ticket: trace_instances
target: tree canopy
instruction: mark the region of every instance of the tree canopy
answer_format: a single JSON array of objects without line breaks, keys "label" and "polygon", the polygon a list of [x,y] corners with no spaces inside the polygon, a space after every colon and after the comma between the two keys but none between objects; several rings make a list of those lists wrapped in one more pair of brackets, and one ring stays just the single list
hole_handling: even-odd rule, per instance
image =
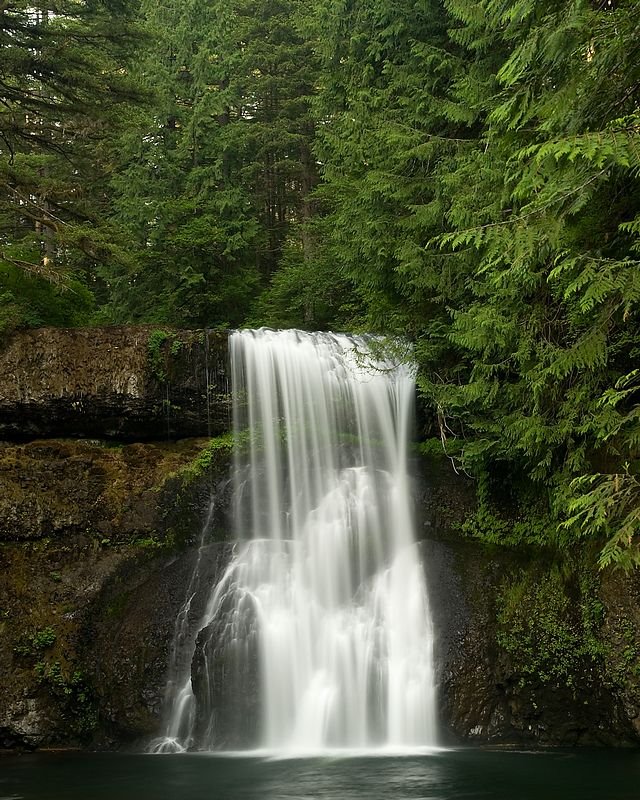
[{"label": "tree canopy", "polygon": [[4,2],[0,7],[0,286],[0,326],[22,322],[34,324],[86,321],[94,300],[89,286],[95,279],[95,266],[103,260],[122,257],[118,236],[110,221],[110,205],[106,189],[113,163],[109,148],[119,130],[125,109],[144,100],[138,88],[131,80],[126,68],[139,37],[134,5],[112,0],[85,3],[74,0],[53,0],[49,2]]}]

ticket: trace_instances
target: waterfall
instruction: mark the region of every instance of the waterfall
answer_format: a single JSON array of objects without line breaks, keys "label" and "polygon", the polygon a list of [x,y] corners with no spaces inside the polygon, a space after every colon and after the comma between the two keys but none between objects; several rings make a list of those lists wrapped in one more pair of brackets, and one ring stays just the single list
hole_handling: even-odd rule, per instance
[{"label": "waterfall", "polygon": [[407,456],[415,388],[413,367],[381,357],[368,339],[343,335],[263,330],[234,332],[230,338],[236,443],[234,508],[237,542],[235,555],[211,595],[197,632],[192,681],[176,687],[166,738],[155,745],[156,751],[194,746],[201,748],[259,748],[279,752],[321,752],[333,749],[410,748],[436,746],[433,634],[424,575],[415,540]]}]

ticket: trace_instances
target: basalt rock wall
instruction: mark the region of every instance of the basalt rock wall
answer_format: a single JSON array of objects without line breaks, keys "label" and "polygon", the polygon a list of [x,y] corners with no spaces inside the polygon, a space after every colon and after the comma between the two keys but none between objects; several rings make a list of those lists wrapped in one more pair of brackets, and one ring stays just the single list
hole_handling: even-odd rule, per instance
[{"label": "basalt rock wall", "polygon": [[637,573],[597,569],[598,547],[583,543],[577,551],[538,546],[512,546],[489,543],[464,532],[462,524],[473,516],[476,505],[474,482],[454,472],[446,458],[421,459],[415,468],[419,476],[417,504],[422,524],[421,547],[434,620],[442,736],[445,742],[537,746],[611,746],[640,744],[640,578]]},{"label": "basalt rock wall", "polygon": [[228,440],[189,439],[174,443],[141,443],[116,446],[83,441],[41,440],[24,444],[0,444],[0,747],[123,746],[151,736],[159,727],[169,654],[176,615],[183,602],[197,549],[204,541],[214,554],[212,569],[225,559],[230,522],[227,516],[231,449]]},{"label": "basalt rock wall", "polygon": [[222,559],[229,537],[228,500],[231,453],[227,334],[213,331],[173,331],[144,326],[16,331],[0,343],[0,747],[34,747],[67,745],[120,746],[151,735],[159,726],[174,620],[183,600],[196,549],[202,542],[215,551],[214,566]]},{"label": "basalt rock wall", "polygon": [[213,435],[230,430],[230,405],[227,345],[227,333],[215,331],[174,331],[142,326],[74,329],[45,328],[16,332],[0,342],[0,439],[19,440],[53,437],[80,437],[126,441],[149,441]]}]

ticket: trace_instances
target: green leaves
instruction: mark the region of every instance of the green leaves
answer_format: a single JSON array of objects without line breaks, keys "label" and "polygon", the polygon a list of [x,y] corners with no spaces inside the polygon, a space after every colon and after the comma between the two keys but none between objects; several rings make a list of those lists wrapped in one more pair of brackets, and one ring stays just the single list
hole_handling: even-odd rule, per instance
[{"label": "green leaves", "polygon": [[627,463],[625,472],[610,474],[596,474],[580,476],[571,483],[572,496],[568,504],[569,517],[562,523],[562,527],[580,536],[605,537],[607,541],[602,550],[599,561],[601,569],[613,565],[627,569],[640,566],[640,543],[638,539],[640,532],[640,481],[637,475],[629,473]]},{"label": "green leaves", "polygon": [[[640,68],[628,55],[635,47],[637,26],[631,1],[595,9],[587,0],[557,3],[504,0],[448,0],[424,5],[365,3],[337,22],[325,3],[316,20],[323,56],[323,78],[318,103],[324,123],[319,132],[317,151],[325,182],[320,195],[327,211],[326,247],[354,285],[365,306],[365,324],[389,332],[401,331],[417,338],[416,353],[421,362],[420,388],[457,444],[460,462],[477,475],[510,472],[513,480],[528,481],[553,510],[557,524],[572,517],[571,531],[597,529],[573,510],[571,480],[594,473],[594,465],[605,465],[616,474],[639,457],[636,423],[637,393],[616,387],[621,375],[631,374],[638,356],[640,282],[637,257],[640,240],[639,128],[635,104]],[[584,505],[605,503],[603,494],[589,493]],[[614,527],[598,528],[600,537],[614,536]]]}]

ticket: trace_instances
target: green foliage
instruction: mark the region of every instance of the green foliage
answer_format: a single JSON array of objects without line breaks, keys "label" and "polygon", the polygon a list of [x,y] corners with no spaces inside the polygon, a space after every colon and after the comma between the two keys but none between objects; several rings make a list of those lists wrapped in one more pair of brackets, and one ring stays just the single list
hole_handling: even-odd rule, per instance
[{"label": "green foliage", "polygon": [[[229,458],[234,450],[235,438],[231,432],[211,439],[193,460],[180,469],[175,475],[184,485],[188,485],[205,474],[218,464],[221,458]],[[241,446],[247,435],[241,434],[237,445]]]},{"label": "green foliage", "polygon": [[435,437],[431,437],[416,443],[415,447],[418,452],[426,456],[439,456],[446,455],[450,457],[453,455],[459,455],[459,449],[456,445],[455,439],[452,443],[448,443],[445,450],[442,438]]},{"label": "green foliage", "polygon": [[604,608],[595,593],[595,584],[584,577],[577,586],[571,586],[569,580],[558,567],[553,567],[539,575],[533,570],[523,571],[519,578],[504,581],[499,599],[497,642],[509,655],[514,671],[521,676],[521,686],[532,681],[573,686],[585,665],[600,663],[606,653],[598,635],[602,623]]},{"label": "green foliage", "polygon": [[633,624],[629,619],[622,618],[616,621],[616,625],[612,633],[614,645],[608,655],[605,675],[605,679],[615,688],[633,686],[640,677],[640,647],[637,636],[637,632]]},{"label": "green foliage", "polygon": [[151,38],[141,54],[136,72],[141,83],[154,89],[156,99],[153,108],[136,115],[121,142],[121,162],[112,179],[116,216],[137,246],[136,258],[128,265],[115,263],[101,274],[112,289],[103,313],[112,318],[191,326],[237,326],[243,321],[256,295],[267,285],[281,259],[286,242],[300,243],[304,220],[310,215],[306,197],[316,178],[309,147],[314,125],[307,106],[315,82],[314,53],[297,31],[297,18],[302,10],[301,0],[212,2],[157,3],[144,1],[141,6]]},{"label": "green foliage", "polygon": [[112,260],[127,259],[121,236],[109,221],[105,182],[112,167],[109,145],[124,120],[128,106],[143,99],[129,75],[129,63],[139,32],[132,20],[133,5],[105,0],[95,3],[60,0],[32,4],[16,0],[3,4],[0,43],[2,58],[2,109],[0,121],[0,330],[23,325],[87,323],[92,307],[97,265]]},{"label": "green foliage", "polygon": [[26,657],[32,657],[50,648],[55,644],[57,637],[55,630],[49,626],[45,628],[36,630],[32,633],[24,636],[18,644],[14,647],[14,651],[19,655]]},{"label": "green foliage", "polygon": [[85,324],[90,320],[93,304],[93,297],[83,282],[68,275],[63,284],[57,285],[43,278],[30,275],[26,272],[0,259],[0,334],[22,326],[73,326]]},{"label": "green foliage", "polygon": [[601,568],[613,565],[627,569],[640,565],[640,543],[635,539],[640,530],[640,481],[637,475],[628,473],[628,464],[625,473],[583,475],[573,480],[570,485],[572,493],[567,505],[568,511],[571,516],[562,523],[562,527],[577,536],[590,536],[608,539],[601,552],[599,561]]},{"label": "green foliage", "polygon": [[[316,148],[324,171],[319,196],[325,207],[326,250],[360,297],[369,327],[412,337],[420,367],[419,390],[437,418],[444,449],[482,483],[488,475],[505,475],[514,486],[529,484],[543,506],[549,506],[550,526],[566,525],[548,536],[569,546],[578,537],[592,536],[609,542],[600,563],[635,564],[632,542],[637,531],[635,478],[619,483],[627,463],[632,476],[638,459],[637,390],[618,382],[633,373],[638,357],[640,146],[635,92],[640,75],[637,61],[628,57],[637,39],[636,5],[628,0],[603,5],[585,2],[540,3],[450,0],[421,4],[373,2],[341,10],[329,0],[318,5],[313,24],[320,43],[324,80],[316,103],[324,120]],[[494,520],[483,520],[484,536],[518,541]]]},{"label": "green foliage", "polygon": [[96,728],[98,721],[98,716],[94,697],[85,675],[81,669],[68,670],[57,660],[50,663],[40,661],[34,665],[34,673],[40,685],[44,688],[61,703],[64,715],[67,719],[71,732],[82,737],[86,737]]},{"label": "green foliage", "polygon": [[176,547],[177,542],[175,537],[171,532],[162,538],[154,536],[139,537],[132,540],[131,542],[132,546],[148,551],[165,550],[171,550]]},{"label": "green foliage", "polygon": [[163,330],[153,330],[149,335],[147,344],[149,361],[151,372],[157,379],[162,382],[166,381],[167,376],[166,367],[166,354],[164,348],[165,343],[168,341],[172,342],[171,348],[173,353],[173,347],[177,341],[175,333]]},{"label": "green foliage", "polygon": [[554,548],[558,545],[557,524],[542,510],[530,507],[517,509],[510,515],[482,501],[479,508],[460,525],[461,531],[466,535],[489,544],[512,547],[533,546]]},{"label": "green foliage", "polygon": [[247,321],[249,325],[272,327],[278,329],[294,328],[312,330],[340,329],[352,330],[357,326],[360,310],[353,294],[354,288],[348,279],[336,274],[333,262],[319,257],[311,258],[305,257],[304,248],[298,242],[285,246],[279,267],[273,276],[269,285],[260,295]]}]

